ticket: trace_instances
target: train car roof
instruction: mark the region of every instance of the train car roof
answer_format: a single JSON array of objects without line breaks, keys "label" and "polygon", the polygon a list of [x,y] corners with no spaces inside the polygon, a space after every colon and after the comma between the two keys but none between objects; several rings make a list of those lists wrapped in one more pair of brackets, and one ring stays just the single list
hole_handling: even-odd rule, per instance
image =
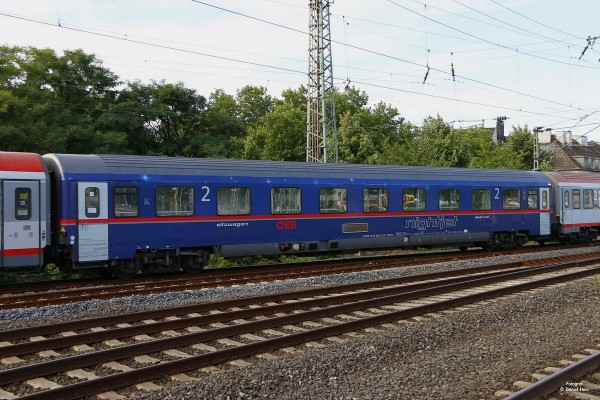
[{"label": "train car roof", "polygon": [[559,171],[557,172],[551,172],[545,173],[556,183],[593,183],[600,184],[600,172],[578,171]]},{"label": "train car roof", "polygon": [[44,164],[40,155],[35,153],[7,152],[0,152],[0,171],[29,172],[45,172]]},{"label": "train car roof", "polygon": [[514,182],[546,185],[549,181],[542,173],[530,171],[452,168],[346,164],[262,161],[252,160],[203,159],[195,158],[150,156],[49,154],[44,156],[51,168],[58,170],[63,177],[70,174],[117,174],[133,176],[159,175],[166,176],[221,176],[327,178],[350,179],[395,179],[426,180]]}]

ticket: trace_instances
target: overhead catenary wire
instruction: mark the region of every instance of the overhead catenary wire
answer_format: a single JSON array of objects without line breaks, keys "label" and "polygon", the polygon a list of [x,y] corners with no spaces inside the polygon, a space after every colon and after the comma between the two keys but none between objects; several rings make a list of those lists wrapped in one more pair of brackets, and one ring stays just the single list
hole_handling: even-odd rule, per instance
[{"label": "overhead catenary wire", "polygon": [[[458,77],[456,74],[452,75],[452,68],[448,69],[446,64],[443,69],[445,71],[438,70],[439,71],[447,76],[451,79],[453,79],[453,83]],[[292,68],[287,68],[287,73],[291,73],[300,75],[301,76],[305,74],[305,71],[303,70]],[[257,64],[270,70],[277,66],[270,63],[254,63],[252,64]],[[483,82],[479,82],[475,81],[475,83],[478,83],[488,88],[491,88],[500,90],[505,90],[505,88],[494,88],[493,86],[489,86],[487,83]],[[569,104],[561,104],[557,102],[553,103],[558,105],[562,107],[565,106],[569,106],[575,110],[573,111],[580,112],[579,110],[573,107],[572,106],[572,102],[569,102]],[[462,85],[465,81],[469,80],[469,78],[463,77],[461,77],[461,78],[458,82],[459,85]],[[248,60],[243,60],[243,58],[237,57],[230,57],[232,59],[239,61],[246,61]],[[541,95],[538,99],[539,101],[543,101],[545,102],[550,99],[545,98]],[[129,35],[127,39],[133,43],[135,43],[131,40],[135,38],[135,36],[133,36]],[[189,53],[204,55],[205,52],[191,52]],[[431,82],[432,77],[430,73],[427,83]],[[512,93],[520,93],[521,91],[520,89],[516,91],[512,91]],[[430,66],[430,67],[432,71],[436,70],[433,66]],[[391,76],[390,72],[386,72],[386,76]],[[460,71],[457,67],[457,71],[460,72],[464,71],[464,69],[460,69]],[[429,32],[429,30],[427,30],[429,35],[430,34],[434,34],[433,32]],[[460,60],[460,65],[462,65],[464,61]],[[189,52],[189,51],[181,49],[178,50],[181,51],[185,51]],[[349,70],[353,66],[348,66]],[[510,91],[506,91],[506,93],[511,93]],[[524,97],[525,97],[526,93],[523,93]],[[418,63],[413,64],[418,66]],[[267,20],[261,20],[262,21],[260,22],[265,21]],[[302,31],[300,30],[296,30],[300,32]],[[225,57],[225,59],[228,59],[228,57]],[[209,52],[207,53],[211,53],[213,52]],[[435,74],[436,76],[439,74]],[[535,95],[534,97],[531,98],[535,98]],[[422,64],[421,67],[423,67]],[[219,57],[218,55],[217,58]],[[408,60],[403,60],[406,61]],[[453,64],[455,63],[450,63]],[[426,67],[428,66],[423,66]],[[525,111],[527,110],[522,110]]]},{"label": "overhead catenary wire", "polygon": [[[276,70],[292,72],[299,74],[305,74],[305,71],[298,70],[261,63],[254,62],[202,52],[153,43],[147,41],[135,39],[130,36],[120,35],[115,33],[99,32],[94,31],[87,28],[70,26],[64,24],[59,27],[55,24],[50,22],[37,20],[33,18],[12,15],[0,12],[0,15],[36,23],[53,26],[63,29],[100,36],[123,41],[128,41],[139,44],[176,51],[246,64],[270,68]],[[221,7],[216,7],[208,3],[197,0],[192,0],[193,2],[217,8],[225,12],[229,12],[261,22],[277,26],[300,33],[309,35],[303,31],[287,27],[281,24],[275,23]],[[424,68],[428,67],[419,63],[403,59],[402,58],[368,49],[358,46],[347,44],[348,47],[409,64]],[[461,79],[465,80],[500,90],[515,94],[519,94],[519,92],[505,87],[484,82],[476,79],[460,76]],[[538,100],[565,107],[570,107],[569,105],[556,101],[525,93],[521,93],[521,95]],[[435,68],[429,68],[432,70],[447,75],[451,74],[447,71]],[[342,44],[338,41],[332,40],[333,43]]]},{"label": "overhead catenary wire", "polygon": [[[397,6],[398,7],[415,14],[426,18],[431,21],[443,26],[449,29],[459,32],[463,34],[480,40],[483,42],[499,47],[514,51],[516,49],[509,46],[505,45],[489,40],[454,27],[445,23],[424,15],[416,11],[402,5],[392,0],[387,0],[388,2]],[[528,52],[521,51],[521,53],[532,57],[555,63],[566,64],[568,63],[559,60],[555,60],[550,58],[532,54]],[[594,69],[595,70],[600,70],[600,67],[582,66],[582,68]]]}]

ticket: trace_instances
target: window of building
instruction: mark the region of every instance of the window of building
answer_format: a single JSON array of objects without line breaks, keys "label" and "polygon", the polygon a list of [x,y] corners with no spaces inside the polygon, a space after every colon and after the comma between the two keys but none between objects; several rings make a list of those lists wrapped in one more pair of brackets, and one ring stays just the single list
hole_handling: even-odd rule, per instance
[{"label": "window of building", "polygon": [[320,188],[320,213],[343,213],[347,212],[347,190],[344,188]]},{"label": "window of building", "polygon": [[301,192],[300,188],[290,188],[279,187],[271,189],[271,210],[272,214],[296,214],[301,213]]},{"label": "window of building", "polygon": [[85,189],[85,213],[86,217],[91,218],[95,218],[99,217],[100,213],[100,208],[99,189],[95,187],[89,187]]},{"label": "window of building", "polygon": [[403,211],[425,211],[425,189],[419,188],[407,188],[403,190]]},{"label": "window of building", "polygon": [[528,190],[528,195],[527,199],[528,209],[538,209],[538,191],[536,190]]},{"label": "window of building", "polygon": [[251,192],[249,187],[222,187],[217,189],[217,215],[249,215],[251,212]]},{"label": "window of building", "polygon": [[572,198],[573,208],[575,209],[579,209],[581,208],[581,204],[580,191],[579,189],[573,189]]},{"label": "window of building", "polygon": [[503,189],[502,199],[503,209],[521,209],[520,200],[520,189]]},{"label": "window of building", "polygon": [[460,209],[460,189],[440,189],[439,194],[439,208],[441,211],[458,210]]},{"label": "window of building", "polygon": [[491,210],[491,189],[474,189],[472,193],[472,206],[473,210]]},{"label": "window of building", "polygon": [[388,212],[388,189],[382,188],[371,188],[363,190],[363,212]]},{"label": "window of building", "polygon": [[32,205],[31,204],[31,188],[15,188],[15,218],[18,220],[30,220],[31,218]]},{"label": "window of building", "polygon": [[583,189],[583,204],[584,208],[589,209],[593,208],[594,206],[593,191],[592,189]]},{"label": "window of building", "polygon": [[139,208],[138,203],[139,196],[137,187],[114,187],[114,213],[115,217],[137,217]]},{"label": "window of building", "polygon": [[194,191],[192,187],[176,186],[165,186],[156,188],[156,213],[158,217],[171,216],[190,216],[194,215]]}]

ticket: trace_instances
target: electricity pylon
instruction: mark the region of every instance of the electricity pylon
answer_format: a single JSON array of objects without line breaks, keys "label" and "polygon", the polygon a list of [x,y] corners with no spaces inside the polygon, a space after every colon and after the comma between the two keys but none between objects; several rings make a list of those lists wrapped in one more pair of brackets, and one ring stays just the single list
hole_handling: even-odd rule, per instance
[{"label": "electricity pylon", "polygon": [[332,65],[330,18],[329,6],[334,0],[309,0],[309,58],[307,116],[307,141],[306,162],[329,162],[330,146],[333,151],[335,163],[338,163],[338,154],[337,135]]}]

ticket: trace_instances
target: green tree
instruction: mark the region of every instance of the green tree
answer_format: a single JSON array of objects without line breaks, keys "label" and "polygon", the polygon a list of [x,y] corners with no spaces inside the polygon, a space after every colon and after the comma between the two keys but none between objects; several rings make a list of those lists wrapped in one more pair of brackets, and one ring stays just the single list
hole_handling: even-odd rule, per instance
[{"label": "green tree", "polygon": [[248,85],[237,91],[236,100],[237,104],[236,109],[236,114],[243,125],[247,127],[256,126],[259,121],[266,115],[272,111],[274,106],[274,99],[267,94],[267,89],[261,86],[259,87]]},{"label": "green tree", "polygon": [[[201,128],[202,114],[206,106],[206,99],[191,89],[186,89],[182,83],[173,84],[154,81],[148,85],[137,82],[130,83],[127,88],[123,90],[118,100],[120,106],[112,110],[106,121],[127,128],[127,140],[130,146],[135,146],[135,142],[140,138],[142,144],[138,150],[145,148],[149,154],[176,156],[196,156],[202,153],[201,144],[196,138],[202,135]],[[140,116],[133,118],[131,126],[126,126],[128,120],[118,118],[117,112],[121,112],[125,115],[133,113]]]},{"label": "green tree", "polygon": [[386,163],[389,158],[385,155],[386,150],[394,146],[402,140],[401,127],[403,121],[397,109],[381,102],[371,108],[361,107],[353,115],[349,110],[341,117],[339,132],[338,131],[340,162],[375,164]]},{"label": "green tree", "polygon": [[0,46],[0,79],[2,83],[0,101],[0,146],[5,150],[82,153],[95,151],[98,144],[103,143],[103,138],[96,136],[93,127],[94,120],[112,100],[116,93],[115,88],[119,83],[116,76],[106,69],[95,56],[85,54],[82,50],[66,51],[59,58],[53,50],[24,47],[12,47]]},{"label": "green tree", "polygon": [[247,131],[245,127],[237,116],[238,112],[238,105],[234,97],[225,93],[223,90],[217,90],[210,94],[206,109],[202,117],[200,132],[192,138],[192,145],[196,150],[195,155],[202,157],[225,158],[240,158],[243,152],[244,140]]},{"label": "green tree", "polygon": [[245,142],[243,156],[247,159],[281,160],[290,161],[304,161],[306,148],[306,90],[302,85],[298,90],[287,89],[282,94],[283,99],[275,100],[272,112],[266,114],[256,126],[249,127]]}]

